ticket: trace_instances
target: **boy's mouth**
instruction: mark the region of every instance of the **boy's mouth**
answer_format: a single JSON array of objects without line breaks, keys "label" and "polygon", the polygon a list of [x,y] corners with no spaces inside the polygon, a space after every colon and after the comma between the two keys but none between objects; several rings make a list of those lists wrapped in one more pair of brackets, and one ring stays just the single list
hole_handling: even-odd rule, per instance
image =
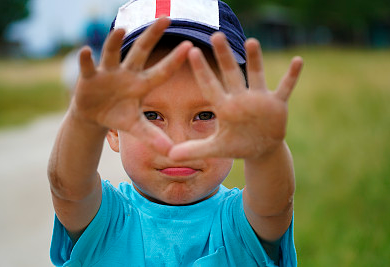
[{"label": "boy's mouth", "polygon": [[198,170],[187,167],[168,167],[170,168],[166,168],[159,170],[162,173],[166,175],[173,176],[189,176],[197,172],[198,172]]}]

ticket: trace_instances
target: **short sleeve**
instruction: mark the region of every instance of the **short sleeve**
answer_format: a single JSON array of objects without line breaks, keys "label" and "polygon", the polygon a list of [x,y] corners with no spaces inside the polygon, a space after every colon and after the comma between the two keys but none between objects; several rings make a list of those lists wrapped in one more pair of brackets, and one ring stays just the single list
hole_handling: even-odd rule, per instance
[{"label": "short sleeve", "polygon": [[[246,252],[254,259],[258,266],[276,266],[270,258],[262,246],[257,236],[246,217],[243,206],[242,190],[237,194],[230,197],[224,205],[223,219],[228,226],[224,232],[224,236],[232,235],[234,232],[236,243],[232,237],[227,244],[228,250],[228,254],[238,250],[234,246],[243,246]],[[281,257],[279,261],[280,266],[286,267],[297,266],[296,252],[294,244],[293,233],[293,221],[281,239]]]},{"label": "short sleeve", "polygon": [[89,266],[94,264],[100,258],[121,235],[120,229],[123,229],[128,211],[127,205],[125,205],[126,200],[124,196],[107,181],[102,181],[102,201],[98,212],[76,243],[73,245],[64,226],[60,222],[57,217],[55,219],[51,245],[50,254],[52,262],[55,266]]}]

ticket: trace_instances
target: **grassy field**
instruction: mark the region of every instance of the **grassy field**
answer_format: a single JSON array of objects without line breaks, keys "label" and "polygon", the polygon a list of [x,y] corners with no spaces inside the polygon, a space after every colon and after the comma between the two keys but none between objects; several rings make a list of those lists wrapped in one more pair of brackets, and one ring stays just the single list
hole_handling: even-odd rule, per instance
[{"label": "grassy field", "polygon": [[[264,57],[268,83],[271,88],[275,88],[279,79],[287,68],[291,57],[298,54],[304,58],[305,64],[301,79],[291,98],[287,140],[294,156],[297,188],[295,198],[295,240],[300,266],[387,266],[390,262],[390,105],[390,51],[375,51],[336,49],[306,49],[282,52],[267,52]],[[68,97],[66,91],[59,81],[60,58],[41,62],[0,61],[0,127],[27,121],[36,116],[53,111],[64,110]],[[242,187],[244,183],[242,176],[242,161],[237,160],[231,173],[225,182],[228,187],[235,186]]]},{"label": "grassy field", "polygon": [[40,61],[12,60],[0,60],[0,129],[11,126],[16,126],[28,122],[41,115],[51,112],[64,110],[67,105],[69,99],[69,95],[61,81],[61,59],[57,58],[53,59]]}]

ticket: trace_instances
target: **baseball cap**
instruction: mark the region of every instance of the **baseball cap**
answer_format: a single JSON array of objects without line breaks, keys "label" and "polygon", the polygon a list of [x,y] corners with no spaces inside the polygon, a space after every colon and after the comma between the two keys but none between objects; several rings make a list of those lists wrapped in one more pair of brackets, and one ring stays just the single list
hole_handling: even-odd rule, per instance
[{"label": "baseball cap", "polygon": [[191,41],[198,42],[207,46],[211,47],[210,37],[214,32],[219,31],[223,32],[226,36],[232,49],[238,64],[243,65],[246,61],[244,43],[246,38],[241,25],[237,17],[228,5],[222,1],[218,0],[131,0],[119,8],[117,15],[111,25],[111,30],[119,28],[123,28],[126,32],[121,51],[126,52],[132,44],[144,30],[158,18],[163,14],[171,18],[171,24],[165,31],[164,36],[170,35],[182,37]]}]

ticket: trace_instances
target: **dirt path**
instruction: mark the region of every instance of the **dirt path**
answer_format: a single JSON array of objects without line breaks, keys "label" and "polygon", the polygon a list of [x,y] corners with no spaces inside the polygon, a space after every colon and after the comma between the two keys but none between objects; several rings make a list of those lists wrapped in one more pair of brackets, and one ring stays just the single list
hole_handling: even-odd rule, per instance
[{"label": "dirt path", "polygon": [[[52,266],[49,256],[50,243],[54,216],[46,173],[46,166],[55,137],[62,118],[62,114],[45,117],[26,126],[0,131],[0,179],[1,183],[0,192],[0,250],[1,266],[13,267],[35,266],[39,267]],[[126,179],[118,155],[110,150],[106,144],[103,152],[101,164],[99,168],[101,175],[106,179],[110,179],[114,185]]]}]

